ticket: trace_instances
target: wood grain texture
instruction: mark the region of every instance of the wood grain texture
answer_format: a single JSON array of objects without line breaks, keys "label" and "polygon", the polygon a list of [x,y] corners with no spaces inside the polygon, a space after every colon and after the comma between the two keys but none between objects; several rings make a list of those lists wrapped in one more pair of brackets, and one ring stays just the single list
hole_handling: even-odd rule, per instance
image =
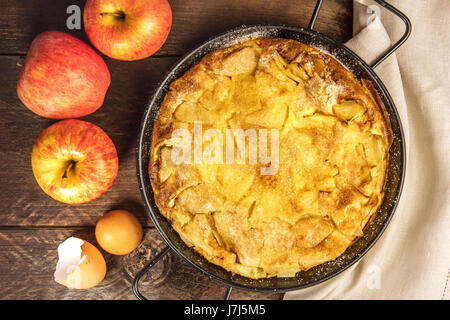
[{"label": "wood grain texture", "polygon": [[17,57],[0,56],[0,68],[3,72],[0,82],[0,113],[2,117],[0,124],[0,132],[1,158],[5,160],[0,162],[0,225],[6,226],[54,225],[65,226],[82,225],[86,226],[93,225],[104,213],[113,208],[124,208],[136,214],[144,225],[151,225],[150,220],[146,217],[139,191],[135,170],[136,157],[135,153],[137,135],[141,119],[147,100],[156,84],[177,58],[156,58],[131,63],[105,59],[111,72],[112,82],[103,106],[96,112],[82,119],[103,127],[115,144],[119,155],[119,172],[117,180],[110,190],[100,198],[90,203],[73,206],[57,202],[46,195],[36,183],[31,168],[31,150],[35,140],[43,129],[55,122],[35,115],[22,104],[16,95],[15,88],[23,58]]},{"label": "wood grain texture", "polygon": [[[105,58],[111,73],[112,81],[103,106],[95,113],[83,118],[103,128],[114,142],[119,154],[119,175],[113,187],[99,199],[87,204],[72,206],[56,202],[43,193],[35,181],[31,169],[30,153],[35,140],[42,130],[55,122],[36,115],[24,107],[17,97],[15,87],[24,58],[33,38],[42,31],[55,30],[66,31],[88,42],[84,30],[69,31],[66,27],[66,8],[74,3],[83,8],[84,0],[1,0],[0,5],[0,100],[0,257],[0,299],[134,299],[131,289],[131,278],[157,250],[162,244],[161,238],[146,215],[138,188],[135,166],[135,149],[139,124],[148,99],[158,82],[179,57],[202,42],[215,35],[241,25],[272,23],[307,26],[315,0],[224,0],[220,1],[200,0],[169,0],[173,10],[173,26],[167,42],[154,57],[135,62],[123,62]],[[70,236],[78,236],[96,245],[93,226],[104,213],[116,207],[132,211],[146,227],[145,240],[139,248],[125,257],[105,255],[108,267],[106,279],[97,287],[89,290],[69,290],[53,281],[53,274],[57,258],[57,245]],[[221,299],[227,288],[198,271],[175,254],[171,253],[141,282],[142,293],[152,299]],[[352,0],[325,0],[315,28],[339,41],[347,41],[351,36],[352,14]],[[281,299],[281,293],[264,293],[235,289],[230,299]]]},{"label": "wood grain texture", "polygon": [[[132,280],[137,271],[164,246],[163,241],[156,230],[152,228],[145,230],[144,241],[135,251],[125,256],[113,256],[101,250],[107,264],[107,273],[105,279],[97,286],[88,290],[79,290],[69,289],[53,281],[53,275],[57,261],[57,248],[60,243],[72,235],[85,240],[100,248],[95,240],[93,227],[78,230],[0,230],[0,291],[0,299],[135,299],[131,289]],[[191,266],[176,254],[170,252],[166,259],[160,262],[141,280],[140,287],[141,292],[149,299],[223,299],[227,287],[204,274]],[[279,299],[282,294],[268,292],[262,293],[243,290],[234,290],[231,299]]]},{"label": "wood grain texture", "polygon": [[[166,42],[156,55],[182,55],[200,43],[217,34],[241,25],[264,24],[284,24],[302,26],[307,27],[316,0],[285,0],[281,1],[267,0],[224,0],[220,1],[202,0],[169,0],[173,11],[173,24],[171,32]],[[33,38],[38,34],[44,31],[51,30],[67,31],[66,22],[67,17],[66,10],[68,6],[74,4],[83,9],[85,0],[60,0],[56,1],[28,0],[1,0],[0,5],[0,46],[2,53],[13,54],[25,54]],[[351,38],[352,0],[325,0],[316,24],[316,29],[342,42]],[[69,31],[85,41],[89,41],[83,30]]]},{"label": "wood grain texture", "polygon": [[[136,138],[142,114],[149,96],[164,74],[178,57],[167,57],[151,58],[135,62],[123,62],[105,58],[111,73],[112,81],[103,106],[95,113],[83,118],[100,126],[108,133],[116,145],[119,155],[119,173],[117,181],[110,190],[99,199],[87,204],[71,206],[56,202],[41,191],[33,177],[30,164],[30,154],[34,141],[42,130],[55,122],[35,115],[23,106],[16,94],[15,88],[20,68],[24,61],[24,56],[0,56],[0,69],[2,73],[0,80],[0,110],[2,117],[0,124],[1,157],[7,161],[0,161],[0,225],[8,226],[53,225],[65,226],[94,225],[100,216],[110,209],[119,207],[130,210],[136,214],[144,225],[152,225],[145,214],[138,187],[135,171],[135,154]],[[162,53],[180,54],[208,37],[237,25],[269,22],[294,24],[294,17],[305,20],[302,24],[307,24],[314,1],[245,1],[170,1],[174,11],[173,29]],[[0,53],[17,52],[25,54],[34,36],[44,30],[56,29],[65,30],[65,8],[74,2],[82,6],[83,2],[61,0],[54,2],[4,0],[0,6]],[[328,18],[328,22],[332,33],[337,39],[347,36],[347,30],[351,25],[351,7],[348,1],[326,0],[320,17]],[[82,30],[71,33],[82,38],[86,36]],[[320,31],[320,18],[316,24]]]}]

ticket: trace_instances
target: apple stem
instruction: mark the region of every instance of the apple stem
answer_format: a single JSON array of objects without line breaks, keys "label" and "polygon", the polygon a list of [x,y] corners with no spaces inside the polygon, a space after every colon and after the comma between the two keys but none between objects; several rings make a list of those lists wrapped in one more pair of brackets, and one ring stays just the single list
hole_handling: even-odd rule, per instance
[{"label": "apple stem", "polygon": [[64,179],[68,177],[68,172],[73,169],[76,164],[76,161],[72,160],[70,160],[64,171],[62,178]]},{"label": "apple stem", "polygon": [[106,17],[111,16],[119,20],[124,20],[125,18],[125,13],[121,11],[117,11],[119,12],[106,12],[100,13],[100,17]]}]

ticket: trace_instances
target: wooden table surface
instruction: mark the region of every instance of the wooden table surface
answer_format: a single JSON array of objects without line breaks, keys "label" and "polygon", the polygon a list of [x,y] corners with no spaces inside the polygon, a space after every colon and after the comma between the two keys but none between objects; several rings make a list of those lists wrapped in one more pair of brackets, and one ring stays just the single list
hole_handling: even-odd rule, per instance
[{"label": "wooden table surface", "polygon": [[[154,56],[137,62],[123,62],[104,57],[113,78],[104,103],[97,112],[83,118],[103,128],[115,143],[119,155],[120,167],[118,177],[112,188],[100,198],[87,204],[73,206],[60,203],[50,198],[39,188],[32,174],[30,156],[33,144],[40,132],[55,121],[37,116],[22,105],[16,94],[18,75],[31,42],[38,33],[50,30],[66,31],[88,42],[84,30],[67,30],[66,25],[68,5],[76,4],[83,8],[84,1],[68,0],[1,0],[0,5],[0,267],[0,299],[135,299],[131,289],[131,279],[140,267],[162,247],[163,241],[147,216],[139,193],[135,167],[135,147],[140,120],[146,106],[146,101],[158,82],[179,57],[210,37],[240,25],[272,23],[306,26],[315,4],[315,0],[169,0],[173,11],[173,26],[166,43]],[[144,225],[144,240],[140,247],[127,256],[113,256],[103,252],[108,268],[105,280],[95,288],[88,290],[69,290],[53,281],[53,274],[57,259],[57,245],[69,237],[77,236],[97,245],[94,235],[95,222],[105,213],[112,208],[121,208],[132,211]],[[227,288],[195,269],[175,254],[171,253],[141,281],[142,293],[152,299],[222,299]],[[352,15],[352,0],[325,0],[315,28],[339,41],[346,41],[351,37]],[[232,294],[231,299],[281,299],[281,293],[260,293],[235,289]]]}]

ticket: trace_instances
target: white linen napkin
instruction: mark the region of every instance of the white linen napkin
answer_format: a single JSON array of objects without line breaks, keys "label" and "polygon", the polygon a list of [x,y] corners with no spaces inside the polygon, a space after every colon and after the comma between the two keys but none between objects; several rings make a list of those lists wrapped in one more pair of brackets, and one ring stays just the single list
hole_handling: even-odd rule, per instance
[{"label": "white linen napkin", "polygon": [[[386,231],[370,251],[355,265],[336,277],[314,287],[286,293],[284,299],[450,299],[450,289],[449,271],[450,265],[450,138],[450,65],[450,1],[424,0],[405,1],[392,0],[388,2],[406,14],[411,20],[413,27],[412,35],[398,51],[375,69],[393,98],[398,109],[405,133],[407,146],[407,159],[406,180],[397,210]],[[380,7],[375,9],[373,1],[354,0],[354,37],[345,44],[369,63],[387,48],[403,34],[404,26],[399,19]]]}]

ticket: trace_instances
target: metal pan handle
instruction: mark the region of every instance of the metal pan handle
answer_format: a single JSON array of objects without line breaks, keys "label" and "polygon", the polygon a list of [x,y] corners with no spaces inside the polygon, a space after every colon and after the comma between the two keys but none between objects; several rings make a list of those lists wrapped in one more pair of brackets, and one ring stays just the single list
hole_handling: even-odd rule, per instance
[{"label": "metal pan handle", "polygon": [[134,279],[132,287],[132,290],[135,296],[140,300],[149,300],[139,292],[139,282],[143,275],[145,274],[165,256],[170,250],[169,246],[166,246],[161,252],[156,255],[154,259],[153,259],[137,273]]},{"label": "metal pan handle", "polygon": [[[139,290],[139,282],[143,275],[145,274],[155,265],[166,255],[167,255],[170,250],[170,246],[167,246],[159,253],[145,266],[137,273],[134,279],[132,287],[132,290],[135,296],[140,300],[149,300],[144,296],[143,296]],[[227,288],[227,290],[225,294],[225,300],[229,300],[232,291],[232,287],[231,286]]]},{"label": "metal pan handle", "polygon": [[[384,8],[390,11],[398,17],[404,22],[405,26],[405,31],[401,38],[394,44],[377,58],[370,66],[372,69],[376,67],[387,58],[394,52],[407,40],[411,33],[412,27],[411,23],[408,17],[400,11],[383,0],[373,0],[377,3]],[[308,27],[308,29],[312,30],[315,24],[318,15],[322,5],[323,0],[317,0],[316,5],[310,20]]]}]

